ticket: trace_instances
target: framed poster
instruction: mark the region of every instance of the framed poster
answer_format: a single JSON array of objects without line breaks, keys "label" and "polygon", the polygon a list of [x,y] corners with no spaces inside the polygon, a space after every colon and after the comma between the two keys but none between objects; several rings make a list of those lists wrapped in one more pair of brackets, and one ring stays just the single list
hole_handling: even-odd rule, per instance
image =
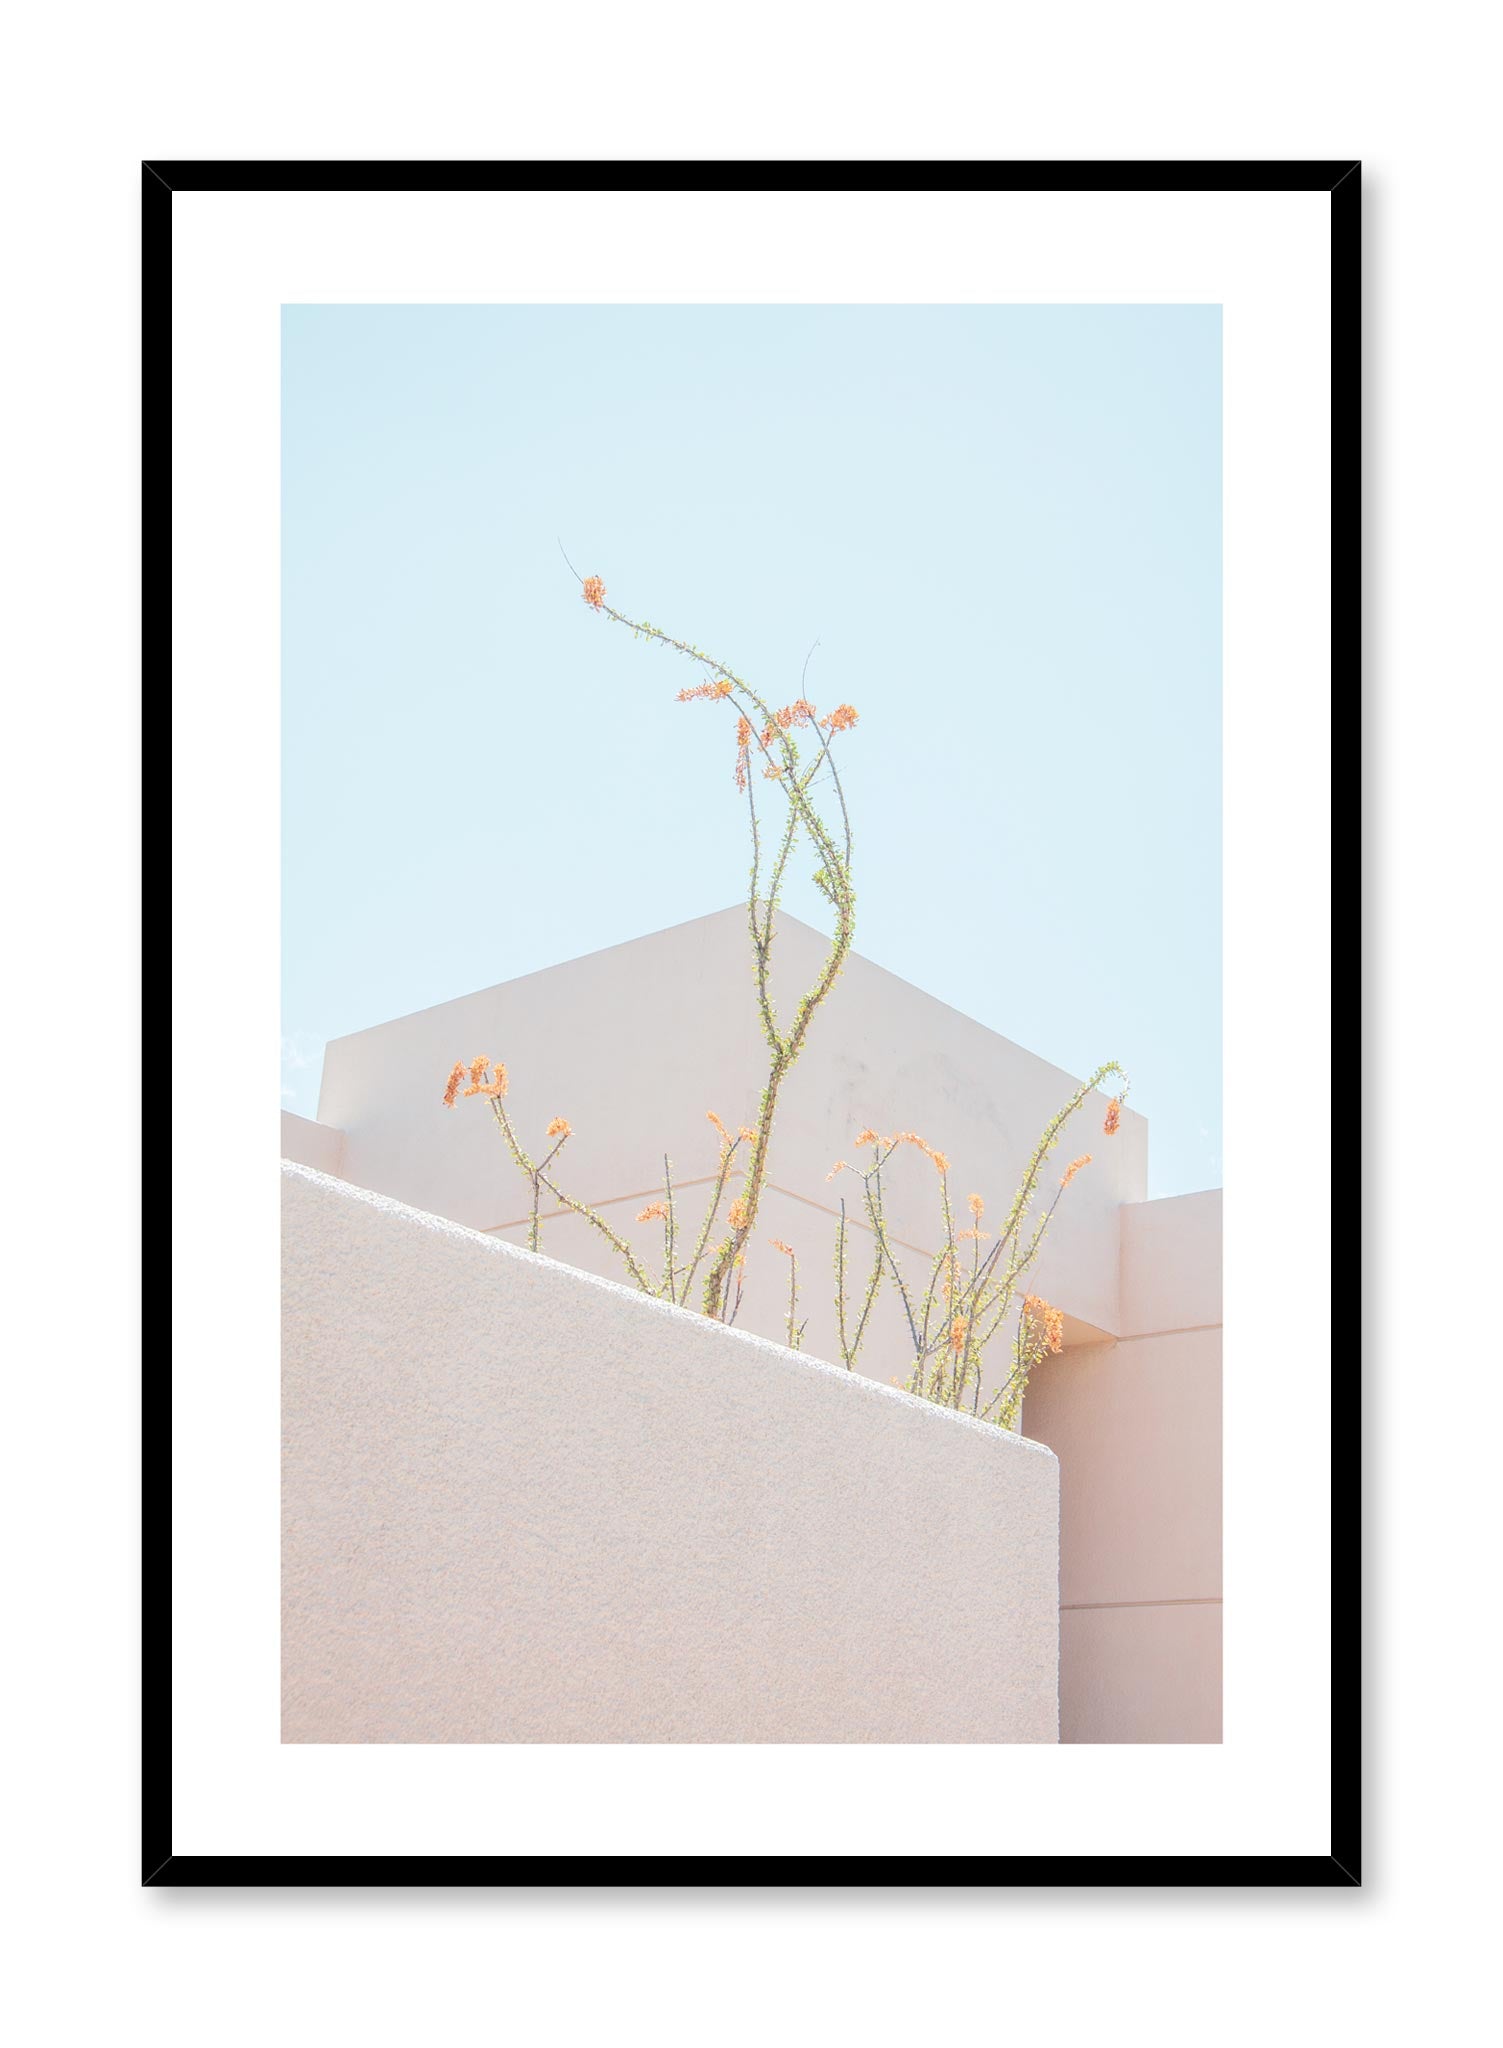
[{"label": "framed poster", "polygon": [[144,164],[145,673],[170,677],[174,776],[174,1356],[146,1384],[145,1884],[1357,1884],[1359,1748],[1357,1582],[1352,1414],[1358,1373],[1332,1339],[1330,1199],[1300,1200],[1291,1257],[1287,1186],[1331,1188],[1333,716],[1358,717],[1359,166],[1259,164]]}]

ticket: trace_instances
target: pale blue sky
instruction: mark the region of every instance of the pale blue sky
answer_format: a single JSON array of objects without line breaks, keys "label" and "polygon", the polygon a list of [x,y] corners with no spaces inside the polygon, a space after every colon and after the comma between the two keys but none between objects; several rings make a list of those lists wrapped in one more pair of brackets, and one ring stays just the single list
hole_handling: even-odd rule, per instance
[{"label": "pale blue sky", "polygon": [[[313,1116],[326,1039],[726,906],[745,892],[745,822],[723,716],[673,699],[693,670],[589,614],[557,551],[605,581],[613,603],[708,648],[780,703],[794,697],[813,640],[807,695],[860,708],[842,758],[855,831],[858,951],[1076,1074],[1118,1057],[1150,1126],[1150,1193],[1169,1194],[1220,1184],[1220,310],[1216,307],[577,308],[296,306],[284,309],[284,1105]],[[787,907],[823,927],[823,902],[800,877]]]}]

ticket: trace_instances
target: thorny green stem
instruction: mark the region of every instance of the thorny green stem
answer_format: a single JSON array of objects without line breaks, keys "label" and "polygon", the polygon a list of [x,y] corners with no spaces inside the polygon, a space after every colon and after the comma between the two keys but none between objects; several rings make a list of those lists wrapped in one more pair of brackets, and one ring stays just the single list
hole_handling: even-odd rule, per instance
[{"label": "thorny green stem", "polygon": [[[908,1291],[888,1238],[881,1202],[881,1164],[886,1162],[879,1162],[869,1176],[863,1176],[866,1189],[866,1205],[869,1219],[880,1250],[896,1283],[916,1352],[920,1346],[920,1340]],[[872,1185],[874,1180],[876,1185],[875,1196]],[[885,1156],[890,1158],[892,1147]]]},{"label": "thorny green stem", "polygon": [[663,1290],[671,1301],[675,1298],[674,1289],[675,1211],[670,1158],[664,1154],[665,1207],[665,1269]]},{"label": "thorny green stem", "polygon": [[[614,622],[685,655],[730,685],[729,699],[749,722],[758,754],[775,772],[790,807],[789,823],[775,865],[764,919],[757,917],[760,850],[754,798],[749,802],[753,823],[753,866],[749,908],[761,1017],[769,1051],[769,1067],[736,1221],[715,1251],[703,1288],[704,1313],[723,1316],[729,1275],[754,1229],[767,1172],[771,1133],[782,1083],[803,1049],[812,1018],[842,969],[854,939],[854,895],[849,876],[850,838],[848,814],[830,746],[831,732],[825,730],[813,770],[800,776],[798,747],[763,697],[723,663],[645,621],[636,621],[603,603],[598,608]],[[794,832],[802,824],[823,864],[814,879],[836,911],[836,929],[828,956],[814,984],[800,1000],[786,1035],[779,1029],[771,1001],[769,976],[777,894]],[[828,759],[842,817],[846,850],[838,851],[829,830],[810,801],[808,791],[815,772]]]},{"label": "thorny green stem", "polygon": [[540,1163],[532,1161],[521,1144],[499,1097],[492,1095],[489,1099],[494,1114],[516,1163],[531,1185],[532,1196],[529,1233],[529,1250],[540,1251],[539,1183],[544,1168],[552,1162],[567,1139],[562,1136]]},{"label": "thorny green stem", "polygon": [[596,1211],[562,1191],[556,1183],[540,1172],[539,1177],[542,1182],[564,1207],[581,1216],[603,1235],[621,1257],[636,1284],[644,1292],[656,1298],[658,1291],[646,1274],[629,1245],[616,1233]]},{"label": "thorny green stem", "polygon": [[873,1306],[878,1294],[883,1271],[880,1250],[873,1263],[854,1340],[853,1351],[859,1349]]},{"label": "thorny green stem", "polygon": [[846,1283],[845,1267],[848,1230],[846,1205],[843,1197],[840,1204],[840,1219],[837,1237],[837,1289],[836,1302],[839,1339],[843,1359],[848,1370],[852,1370],[863,1339],[866,1326],[879,1289],[884,1267],[881,1243],[877,1243],[871,1274],[868,1280],[861,1312],[853,1337],[847,1336]]},{"label": "thorny green stem", "polygon": [[728,1327],[734,1325],[741,1305],[744,1283],[744,1260],[734,1266],[735,1278],[735,1291],[733,1300],[727,1288],[726,1303],[720,1318]]},{"label": "thorny green stem", "polygon": [[740,1143],[739,1137],[727,1144],[722,1144],[720,1168],[692,1258],[688,1267],[682,1288],[677,1298],[681,1304],[687,1304],[694,1276],[703,1258],[722,1198],[734,1154]]},{"label": "thorny green stem", "polygon": [[847,1334],[845,1264],[848,1226],[845,1199],[841,1198],[836,1243],[836,1292],[835,1301],[838,1345],[847,1370],[852,1370],[852,1353]]},{"label": "thorny green stem", "polygon": [[798,1350],[801,1331],[796,1334],[795,1327],[798,1294],[797,1283],[797,1264],[796,1255],[789,1254],[790,1274],[790,1292],[787,1327],[789,1349]]}]

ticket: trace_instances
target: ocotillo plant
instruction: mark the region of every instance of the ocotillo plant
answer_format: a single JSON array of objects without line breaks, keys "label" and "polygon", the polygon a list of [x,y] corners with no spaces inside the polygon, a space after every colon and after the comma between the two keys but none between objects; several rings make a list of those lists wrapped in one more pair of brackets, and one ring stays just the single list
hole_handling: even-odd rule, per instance
[{"label": "ocotillo plant", "polygon": [[[541,1249],[543,1191],[603,1235],[641,1291],[685,1306],[703,1267],[700,1306],[705,1314],[734,1324],[741,1305],[748,1243],[757,1222],[780,1090],[805,1045],[813,1018],[843,969],[855,932],[851,828],[833,742],[859,721],[848,703],[823,716],[803,695],[776,711],[755,688],[705,651],[608,605],[600,578],[581,578],[581,594],[592,611],[701,666],[706,679],[678,691],[678,701],[724,703],[736,714],[733,780],[747,802],[751,849],[748,918],[758,1013],[769,1058],[756,1123],[731,1132],[713,1110],[705,1113],[717,1136],[720,1163],[697,1231],[682,1231],[671,1159],[663,1158],[663,1193],[637,1213],[638,1223],[663,1223],[662,1267],[655,1273],[602,1214],[560,1186],[555,1165],[573,1129],[559,1116],[545,1128],[550,1147],[535,1159],[525,1148],[507,1106],[508,1069],[483,1057],[453,1066],[443,1099],[451,1107],[459,1095],[485,1097],[530,1194],[529,1246]],[[1068,1119],[1109,1075],[1122,1082],[1106,1113],[1105,1132],[1115,1133],[1127,1087],[1120,1066],[1110,1061],[1089,1078],[1044,1128],[996,1241],[983,1226],[985,1204],[978,1193],[968,1197],[969,1225],[957,1230],[949,1189],[949,1160],[912,1130],[884,1137],[867,1128],[855,1140],[871,1157],[864,1168],[838,1162],[829,1176],[854,1172],[863,1183],[862,1210],[873,1254],[857,1312],[850,1299],[851,1225],[842,1199],[835,1251],[837,1342],[846,1367],[855,1369],[885,1278],[897,1287],[911,1348],[908,1392],[1012,1428],[1032,1369],[1062,1344],[1063,1312],[1031,1292],[1018,1298],[1066,1186],[1091,1160],[1084,1154],[1070,1164],[1040,1215],[1034,1215],[1044,1168]],[[802,835],[819,864],[813,878],[834,909],[834,935],[818,975],[783,1022],[770,989],[776,912],[791,857]],[[939,1175],[939,1243],[922,1290],[909,1287],[894,1252],[884,1208],[884,1172],[902,1146],[922,1151]],[[982,1403],[984,1357],[1016,1305],[1011,1372]],[[800,1349],[807,1324],[799,1319],[798,1260],[791,1246],[772,1238],[770,1244],[789,1259],[788,1343]],[[760,783],[771,783],[784,808],[767,838],[757,796]],[[815,789],[832,793],[838,826],[820,808]],[[742,1178],[721,1226],[721,1209],[734,1172]],[[794,734],[807,734],[808,759]]]},{"label": "ocotillo plant", "polygon": [[[701,1302],[705,1314],[732,1322],[739,1304],[747,1244],[757,1220],[780,1090],[806,1042],[815,1015],[835,984],[850,951],[855,929],[851,831],[833,743],[859,721],[855,707],[842,703],[823,717],[804,696],[778,709],[724,663],[645,620],[634,620],[606,603],[604,582],[594,576],[581,579],[581,594],[590,609],[648,641],[673,649],[708,672],[705,680],[679,691],[677,700],[725,703],[736,715],[733,781],[747,799],[751,852],[748,916],[758,1011],[769,1060],[756,1123],[731,1138],[713,1112],[708,1115],[722,1137],[720,1171],[692,1258],[677,1264],[678,1223],[670,1162],[664,1159],[664,1200],[649,1205],[638,1221],[662,1216],[666,1239],[663,1278],[654,1281],[626,1242],[596,1210],[564,1193],[549,1170],[571,1132],[566,1120],[556,1119],[547,1132],[558,1141],[541,1161],[526,1153],[506,1108],[507,1070],[482,1059],[471,1062],[465,1094],[487,1095],[509,1149],[532,1191],[530,1246],[540,1246],[540,1191],[546,1188],[564,1207],[584,1217],[613,1245],[641,1290],[682,1302],[708,1252]],[[776,913],[791,856],[802,834],[819,863],[812,879],[833,906],[835,934],[819,973],[786,1022],[780,1019],[770,988]],[[749,1148],[740,1189],[728,1208],[724,1236],[709,1250],[731,1166],[743,1141]],[[784,810],[766,845],[757,791],[759,782],[771,782]],[[833,792],[839,825],[827,819],[815,798],[816,785]],[[452,1107],[467,1069],[459,1062],[450,1077],[444,1100]],[[808,760],[794,734],[808,734]]]},{"label": "ocotillo plant", "polygon": [[[948,1157],[911,1130],[883,1137],[870,1127],[857,1133],[856,1146],[870,1151],[870,1163],[863,1167],[839,1160],[826,1178],[853,1172],[863,1183],[862,1205],[874,1249],[857,1316],[847,1291],[851,1230],[842,1198],[835,1253],[837,1335],[843,1363],[853,1370],[869,1331],[872,1312],[885,1277],[895,1283],[906,1324],[912,1359],[907,1391],[1013,1428],[1030,1375],[1044,1356],[1062,1349],[1062,1312],[1032,1293],[1022,1296],[1013,1330],[1012,1371],[982,1404],[984,1358],[1018,1298],[1020,1284],[1035,1262],[1066,1186],[1092,1161],[1089,1153],[1076,1157],[1067,1168],[1040,1215],[1035,1213],[1044,1168],[1063,1130],[1089,1094],[1109,1076],[1121,1077],[1121,1086],[1105,1112],[1104,1132],[1115,1135],[1128,1086],[1119,1064],[1111,1061],[1096,1071],[1044,1127],[996,1240],[982,1225],[986,1206],[980,1193],[968,1196],[969,1226],[957,1229],[950,1194]],[[921,1293],[906,1280],[892,1246],[884,1205],[884,1173],[902,1147],[914,1147],[932,1162],[938,1176],[940,1240]]]}]

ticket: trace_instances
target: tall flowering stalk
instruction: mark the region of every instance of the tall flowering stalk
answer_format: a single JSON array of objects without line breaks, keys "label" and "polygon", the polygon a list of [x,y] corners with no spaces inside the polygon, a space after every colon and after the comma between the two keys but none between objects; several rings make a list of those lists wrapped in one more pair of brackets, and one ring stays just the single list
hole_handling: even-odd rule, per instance
[{"label": "tall flowering stalk", "polygon": [[[661,1278],[653,1278],[631,1247],[596,1209],[563,1192],[550,1170],[572,1130],[557,1118],[546,1134],[558,1142],[538,1160],[528,1153],[505,1106],[507,1069],[497,1065],[495,1083],[485,1058],[471,1063],[465,1095],[486,1095],[512,1157],[531,1187],[529,1248],[541,1249],[541,1192],[545,1189],[567,1210],[581,1216],[612,1245],[640,1290],[684,1305],[703,1265],[701,1307],[706,1315],[735,1322],[743,1293],[747,1244],[756,1223],[767,1172],[772,1131],[781,1086],[802,1050],[815,1014],[838,978],[853,943],[855,895],[850,878],[852,832],[832,742],[859,721],[855,708],[843,703],[823,718],[804,696],[776,711],[754,687],[702,650],[606,604],[601,578],[581,578],[581,594],[590,608],[642,638],[669,647],[709,672],[706,680],[678,691],[678,700],[724,703],[735,713],[734,782],[747,799],[752,851],[748,912],[758,1010],[769,1061],[756,1123],[732,1135],[714,1112],[706,1112],[720,1139],[719,1169],[689,1257],[679,1261],[679,1218],[670,1160],[664,1158],[664,1194],[638,1213],[638,1222],[662,1220],[665,1240]],[[770,992],[776,913],[790,857],[802,833],[820,863],[812,879],[834,908],[835,934],[819,973],[786,1022],[780,1021]],[[765,820],[757,799],[758,782],[771,783],[783,810],[764,847]],[[781,1243],[791,1262],[789,1342],[797,1348],[805,1326],[797,1321],[797,1262]],[[467,1070],[462,1062],[454,1068],[443,1101],[452,1108]],[[828,818],[813,794],[817,783],[832,792],[839,822]],[[742,1180],[721,1224],[721,1207],[733,1169]],[[794,733],[808,734],[806,758]]]},{"label": "tall flowering stalk", "polygon": [[787,1256],[790,1265],[789,1302],[787,1316],[787,1340],[789,1349],[801,1350],[804,1331],[808,1320],[798,1321],[799,1288],[796,1252],[792,1247],[780,1239],[769,1239],[770,1243],[774,1249]]},{"label": "tall flowering stalk", "polygon": [[[776,711],[754,687],[709,653],[645,620],[635,620],[606,603],[600,578],[582,579],[585,602],[638,637],[672,649],[708,672],[707,680],[679,691],[679,702],[699,700],[723,703],[736,713],[734,781],[747,797],[752,853],[747,914],[759,1017],[769,1062],[741,1192],[728,1213],[728,1228],[711,1255],[700,1304],[707,1315],[724,1316],[728,1288],[755,1225],[768,1169],[770,1144],[780,1090],[804,1047],[813,1018],[844,967],[855,933],[855,894],[851,881],[852,832],[832,742],[859,721],[854,707],[841,704],[823,718],[803,696]],[[802,832],[820,863],[812,879],[833,907],[835,926],[830,948],[816,978],[784,1024],[779,1018],[770,991],[776,915],[788,861]],[[758,782],[771,782],[784,805],[781,823],[765,847],[757,797]],[[840,822],[828,820],[814,798],[815,783],[825,770]],[[805,759],[794,733],[807,733],[811,758]]]},{"label": "tall flowering stalk", "polygon": [[[983,1227],[985,1204],[979,1193],[968,1196],[969,1225],[957,1229],[949,1182],[950,1160],[912,1130],[882,1137],[869,1127],[858,1134],[855,1146],[870,1153],[865,1167],[839,1160],[827,1178],[850,1172],[862,1181],[863,1207],[875,1250],[859,1316],[854,1321],[848,1296],[849,1230],[845,1202],[841,1203],[835,1255],[837,1331],[843,1362],[854,1369],[883,1277],[891,1278],[900,1300],[912,1353],[907,1391],[1011,1429],[1015,1426],[1030,1374],[1044,1357],[1063,1348],[1063,1313],[1034,1293],[1019,1295],[1022,1281],[1034,1265],[1064,1191],[1092,1159],[1088,1153],[1073,1159],[1045,1201],[1042,1186],[1045,1167],[1066,1125],[1092,1091],[1110,1076],[1122,1079],[1107,1108],[1103,1128],[1106,1135],[1116,1134],[1127,1086],[1119,1064],[1110,1061],[1096,1071],[1049,1121],[1035,1146],[1002,1227],[995,1236]],[[886,1217],[884,1175],[898,1150],[915,1148],[930,1161],[938,1177],[940,1240],[921,1291],[906,1278],[896,1257]],[[985,1354],[1014,1311],[1011,1370],[983,1404]]]}]

